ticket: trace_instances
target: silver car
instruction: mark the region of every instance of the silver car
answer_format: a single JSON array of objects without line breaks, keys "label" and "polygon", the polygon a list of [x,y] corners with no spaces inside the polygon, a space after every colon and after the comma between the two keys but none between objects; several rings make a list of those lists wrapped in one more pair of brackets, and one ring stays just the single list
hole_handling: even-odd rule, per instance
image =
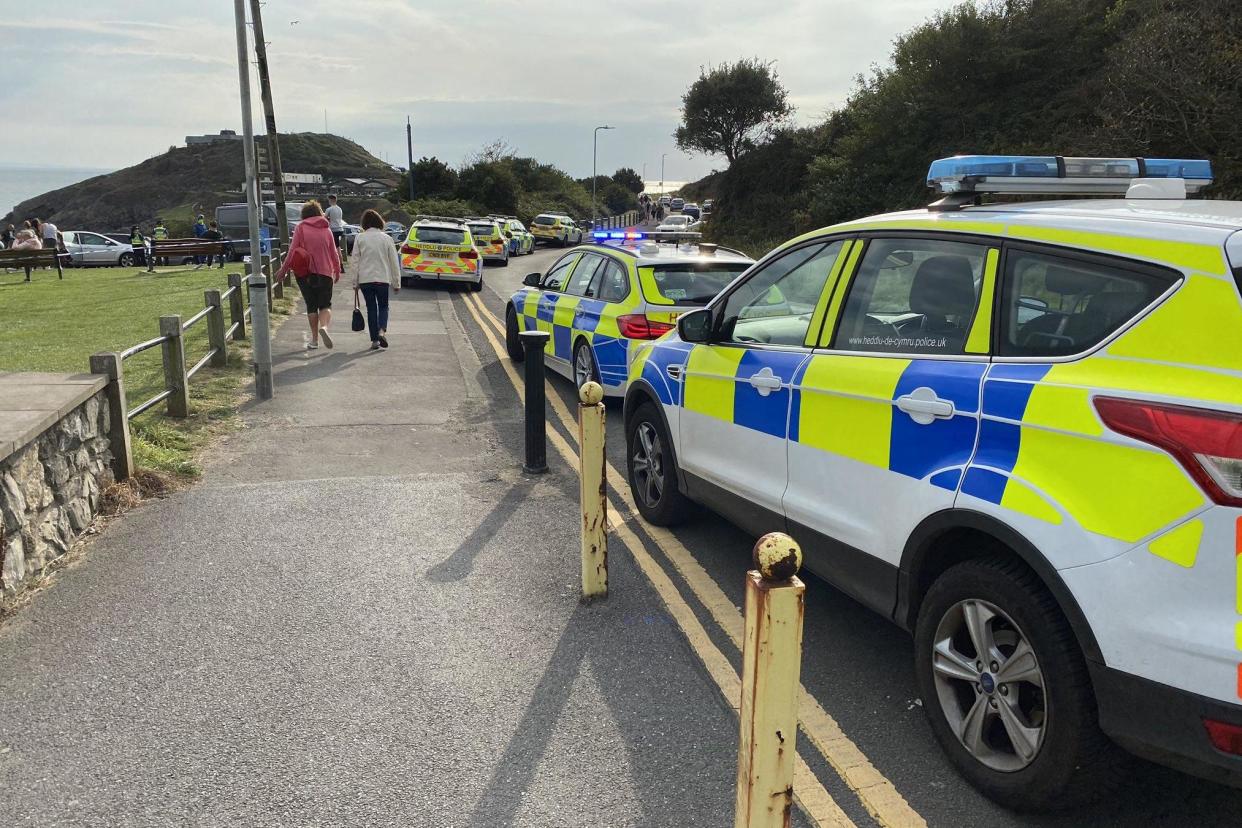
[{"label": "silver car", "polygon": [[67,255],[65,263],[74,266],[134,266],[138,260],[130,244],[117,241],[102,234],[88,231],[61,231]]}]

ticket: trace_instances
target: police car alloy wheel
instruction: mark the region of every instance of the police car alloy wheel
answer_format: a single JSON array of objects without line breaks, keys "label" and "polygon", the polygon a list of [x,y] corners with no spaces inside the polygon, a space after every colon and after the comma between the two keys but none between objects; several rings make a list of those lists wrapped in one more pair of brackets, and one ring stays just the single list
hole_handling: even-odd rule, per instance
[{"label": "police car alloy wheel", "polygon": [[524,361],[524,350],[521,343],[516,312],[510,304],[506,312],[505,333],[506,350],[511,360],[519,363]]},{"label": "police car alloy wheel", "polygon": [[676,465],[671,452],[671,443],[661,418],[652,403],[644,402],[635,411],[627,426],[627,469],[631,491],[640,514],[650,523],[663,526],[679,523],[689,515],[690,503],[678,489]]},{"label": "police car alloy wheel", "polygon": [[1103,795],[1121,783],[1128,760],[1098,728],[1096,707],[1086,664],[1072,632],[1055,601],[1032,571],[1016,559],[978,558],[951,567],[935,581],[922,602],[915,633],[915,668],[924,709],[937,739],[963,776],[982,792],[1006,807],[1024,811],[1070,809]]},{"label": "police car alloy wheel", "polygon": [[576,346],[574,352],[574,373],[575,385],[580,388],[589,381],[601,382],[592,347],[584,340],[580,340]]}]

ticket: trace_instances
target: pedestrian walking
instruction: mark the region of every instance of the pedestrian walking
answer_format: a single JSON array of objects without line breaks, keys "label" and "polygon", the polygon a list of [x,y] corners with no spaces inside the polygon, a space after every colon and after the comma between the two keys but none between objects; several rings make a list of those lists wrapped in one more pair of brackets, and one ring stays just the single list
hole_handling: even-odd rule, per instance
[{"label": "pedestrian walking", "polygon": [[[192,228],[192,231],[195,238],[204,239],[208,231],[208,227],[206,223],[204,214],[200,213],[196,216],[196,221]],[[201,255],[195,255],[196,265],[195,269],[201,268],[206,260],[208,267],[210,266],[210,257],[205,257]]]},{"label": "pedestrian walking", "polygon": [[328,349],[334,347],[334,342],[328,329],[330,325],[333,287],[341,274],[340,256],[321,205],[313,199],[304,204],[301,211],[301,220],[295,229],[285,261],[274,278],[281,279],[291,269],[297,278],[299,289],[305,304],[312,337],[307,344],[308,351],[317,349],[320,338]]},{"label": "pedestrian walking", "polygon": [[394,294],[400,290],[400,263],[392,239],[384,231],[384,221],[377,211],[369,208],[363,215],[361,222],[362,232],[354,239],[354,250],[349,260],[348,268],[355,293],[355,303],[360,292],[365,301],[367,311],[367,323],[371,341],[371,350],[387,349],[389,345],[386,335],[388,323],[390,288]]},{"label": "pedestrian walking", "polygon": [[[223,241],[224,237],[218,227],[218,224],[214,219],[208,223],[208,229],[204,232],[203,240],[216,242]],[[206,265],[209,270],[213,262],[214,253],[206,255]],[[224,269],[225,256],[222,252],[219,256],[219,265],[220,269]]]},{"label": "pedestrian walking", "polygon": [[60,239],[59,231],[56,225],[51,221],[41,222],[40,229],[42,240],[43,248],[57,251],[58,255],[62,251],[59,243]]},{"label": "pedestrian walking", "polygon": [[342,209],[337,203],[337,196],[334,194],[329,194],[329,206],[326,211],[326,215],[336,246],[340,247],[342,237],[345,235],[345,226]]}]

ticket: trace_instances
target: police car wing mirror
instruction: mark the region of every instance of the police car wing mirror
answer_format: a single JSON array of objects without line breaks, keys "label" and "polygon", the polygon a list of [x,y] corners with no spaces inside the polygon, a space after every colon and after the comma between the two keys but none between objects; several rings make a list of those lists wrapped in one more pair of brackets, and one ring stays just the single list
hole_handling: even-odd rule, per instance
[{"label": "police car wing mirror", "polygon": [[678,334],[682,341],[693,343],[709,343],[712,326],[712,312],[708,309],[704,308],[682,314],[677,321]]},{"label": "police car wing mirror", "polygon": [[534,272],[526,275],[523,280],[523,285],[530,287],[538,287],[542,278],[542,274],[538,272]]}]

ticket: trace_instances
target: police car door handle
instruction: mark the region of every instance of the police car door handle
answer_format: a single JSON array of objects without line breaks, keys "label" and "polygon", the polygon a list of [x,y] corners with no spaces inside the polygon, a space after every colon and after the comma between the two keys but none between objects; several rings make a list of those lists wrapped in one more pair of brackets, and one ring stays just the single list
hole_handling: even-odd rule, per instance
[{"label": "police car door handle", "polygon": [[897,407],[909,415],[914,422],[925,425],[932,423],[936,419],[944,419],[951,418],[954,414],[954,407],[952,402],[938,397],[932,388],[921,387],[908,394],[897,399]]},{"label": "police car door handle", "polygon": [[749,383],[753,388],[757,389],[761,396],[766,396],[773,391],[779,390],[782,386],[782,381],[780,377],[774,374],[770,367],[766,366],[748,378]]}]

